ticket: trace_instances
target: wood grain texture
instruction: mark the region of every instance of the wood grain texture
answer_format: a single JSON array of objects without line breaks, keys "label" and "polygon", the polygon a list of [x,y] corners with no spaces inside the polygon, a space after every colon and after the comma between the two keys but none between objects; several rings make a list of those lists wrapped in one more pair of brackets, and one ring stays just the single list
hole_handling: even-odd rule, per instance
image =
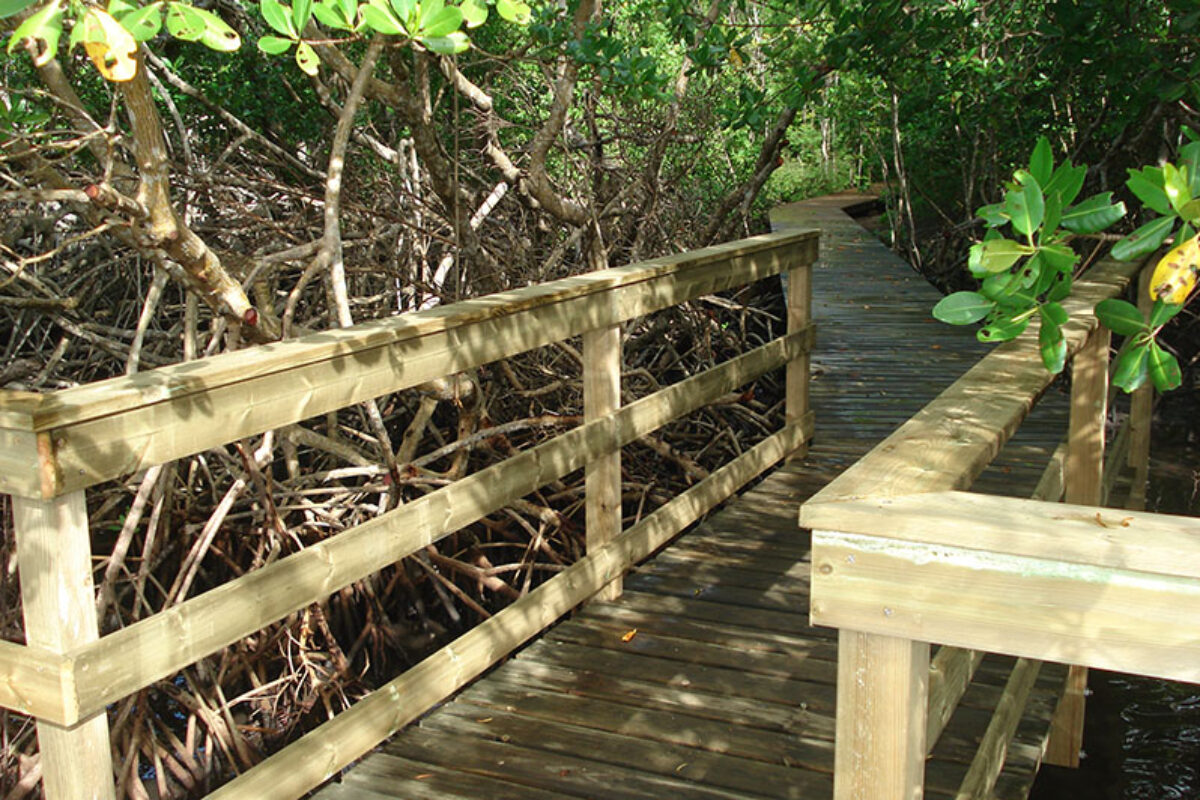
[{"label": "wood grain texture", "polygon": [[[582,343],[585,420],[592,421],[615,411],[620,405],[622,354],[620,326],[613,326],[584,333]],[[620,450],[591,460],[585,470],[586,507],[585,512],[586,549],[590,551],[600,547],[620,534],[622,523],[621,490],[622,484]],[[599,592],[595,599],[612,600],[620,595],[621,583],[619,577]]]},{"label": "wood grain texture", "polygon": [[[14,496],[12,508],[21,581],[22,599],[27,643],[57,655],[98,639],[86,502],[82,491],[44,502]],[[70,729],[45,720],[36,723],[44,794],[47,800],[113,800],[115,794],[107,718],[101,709]]]}]

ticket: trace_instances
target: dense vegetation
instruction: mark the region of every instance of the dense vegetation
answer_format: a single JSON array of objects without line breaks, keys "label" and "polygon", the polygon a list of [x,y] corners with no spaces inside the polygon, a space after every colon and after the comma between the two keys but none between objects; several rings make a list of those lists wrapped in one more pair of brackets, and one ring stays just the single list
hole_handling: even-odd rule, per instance
[{"label": "dense vegetation", "polygon": [[[965,265],[986,224],[975,210],[1002,199],[1014,168],[1043,136],[1055,162],[1087,163],[1082,196],[1106,192],[1129,204],[1128,230],[1146,221],[1125,170],[1177,157],[1188,125],[1200,130],[1200,6],[1193,0],[909,0],[755,0],[571,2],[388,0],[129,2],[0,0],[10,55],[0,60],[0,387],[40,392],[760,232],[763,208],[778,201],[880,181],[888,186],[887,236],[914,264],[946,289],[976,288]],[[578,353],[568,345],[217,451],[91,493],[102,625],[111,630],[390,508],[578,419]],[[111,723],[125,795],[198,796],[230,770],[247,766],[573,559],[580,546],[579,484],[565,482],[114,707]],[[780,412],[770,381],[634,448],[627,469],[627,512],[632,518],[724,459]],[[728,353],[779,324],[773,299],[738,296],[650,319],[629,332],[625,389],[633,395]],[[0,792],[17,799],[37,793],[37,753],[29,720],[3,714]],[[18,575],[0,572],[0,634],[21,639]],[[1186,377],[1196,354],[1185,311],[1174,344]],[[1086,263],[1106,238],[1070,241]],[[15,563],[8,514],[0,556]]]}]

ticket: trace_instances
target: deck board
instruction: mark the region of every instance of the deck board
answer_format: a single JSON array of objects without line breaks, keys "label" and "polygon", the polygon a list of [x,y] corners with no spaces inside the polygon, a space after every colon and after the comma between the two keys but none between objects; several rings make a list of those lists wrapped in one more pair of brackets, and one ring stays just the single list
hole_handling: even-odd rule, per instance
[{"label": "deck board", "polygon": [[[841,210],[855,198],[842,196],[796,205],[781,215],[782,223],[822,227],[821,258],[815,267],[813,314],[819,327],[811,393],[817,420],[815,438],[806,459],[785,466],[627,577],[620,600],[589,605],[385,745],[315,796],[321,800],[460,798],[543,800],[550,798],[788,798],[820,800],[831,797],[837,632],[808,625],[809,538],[796,524],[798,506],[944,389],[986,351],[968,331],[935,324],[928,314],[938,293]],[[988,656],[926,764],[926,797],[954,797],[1011,669],[1012,659]],[[1053,387],[1017,436],[973,489],[1027,497],[1066,428],[1067,394]],[[1027,798],[1041,757],[1049,719],[1066,670],[1047,664],[1039,677],[994,794],[998,800]]]}]

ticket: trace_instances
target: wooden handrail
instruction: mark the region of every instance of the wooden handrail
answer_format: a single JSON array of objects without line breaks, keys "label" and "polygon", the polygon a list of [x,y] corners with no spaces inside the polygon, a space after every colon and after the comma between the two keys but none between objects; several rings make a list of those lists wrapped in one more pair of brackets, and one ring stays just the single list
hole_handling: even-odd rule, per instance
[{"label": "wooden handrail", "polygon": [[[0,391],[0,489],[14,497],[18,559],[27,621],[38,621],[25,646],[0,641],[0,705],[37,716],[39,739],[59,749],[42,757],[47,799],[112,798],[105,707],[481,518],[569,472],[601,462],[637,439],[772,370],[787,367],[787,414],[783,428],[635,526],[620,533],[619,507],[604,512],[605,537],[588,543],[588,556],[341,716],[238,780],[237,787],[269,787],[271,796],[302,794],[500,659],[573,606],[594,594],[753,477],[800,447],[812,436],[813,418],[807,406],[807,376],[790,365],[807,357],[814,335],[805,301],[790,303],[788,333],[777,339],[621,408],[611,402],[614,364],[619,378],[619,339],[611,335],[622,321],[781,273],[802,284],[817,254],[817,233],[790,230],[457,304],[44,395]],[[149,467],[580,334],[590,335],[606,378],[590,381],[611,397],[590,410],[585,424],[355,527],[100,638],[93,619],[69,636],[58,636],[62,608],[95,608],[83,490],[97,483],[127,476]],[[51,544],[57,531],[46,521],[63,508],[72,509],[72,546],[59,553]],[[94,754],[86,766],[69,757],[71,751]],[[216,796],[246,796],[243,788],[229,788]],[[602,483],[611,495],[612,468]],[[39,593],[39,584],[66,587]]]}]

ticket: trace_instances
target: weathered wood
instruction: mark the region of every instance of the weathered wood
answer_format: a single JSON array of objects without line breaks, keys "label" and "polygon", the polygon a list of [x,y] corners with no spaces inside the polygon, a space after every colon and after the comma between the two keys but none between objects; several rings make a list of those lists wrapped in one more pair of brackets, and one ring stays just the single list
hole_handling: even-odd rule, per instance
[{"label": "weathered wood", "polygon": [[[822,624],[1014,655],[1200,683],[1200,643],[1192,633],[1200,623],[1200,584],[1193,579],[1118,568],[1074,564],[1060,560],[1018,556],[944,544],[916,543],[894,538],[843,533],[814,532],[813,618]],[[1009,533],[1020,540],[1020,528]]]},{"label": "weathered wood", "polygon": [[981,741],[975,758],[956,796],[956,800],[986,800],[992,797],[992,792],[1006,759],[1006,755],[1041,667],[1039,662],[1026,659],[1019,659],[1013,669],[1001,699]]},{"label": "weathered wood", "polygon": [[69,665],[62,655],[40,647],[20,645],[0,639],[0,705],[65,727],[76,721],[77,713]]},{"label": "weathered wood", "polygon": [[834,800],[918,800],[923,795],[926,749],[926,720],[930,658],[929,644],[891,637],[860,633],[847,625],[839,632],[838,705],[834,789]]},{"label": "weathered wood", "polygon": [[[458,689],[608,583],[629,565],[642,559],[724,499],[811,436],[812,416],[801,425],[790,425],[742,455],[575,564],[331,720],[210,795],[213,800],[251,796],[297,796],[313,788]],[[618,413],[625,413],[637,404],[631,404]]]},{"label": "weathered wood", "polygon": [[[789,332],[805,330],[811,323],[812,279],[811,264],[788,270],[785,276],[787,283],[787,323]],[[811,360],[808,352],[788,363],[785,379],[785,406],[786,420],[801,420],[810,409],[809,388]],[[793,459],[802,458],[806,451],[803,447],[789,457]]]},{"label": "weathered wood", "polygon": [[[582,346],[585,421],[597,420],[620,407],[621,341],[619,325],[584,333]],[[621,452],[617,450],[590,461],[585,470],[586,512],[586,549],[591,550],[601,547],[620,533],[622,525],[621,491],[622,487]],[[595,595],[597,600],[613,600],[621,594],[621,581],[619,577]]]},{"label": "weathered wood", "polygon": [[[13,496],[13,513],[27,643],[58,655],[98,638],[88,521],[84,493],[78,492],[44,502]],[[113,800],[115,794],[107,718],[101,708],[70,729],[43,720],[37,726],[44,795],[48,800]]]},{"label": "weathered wood", "polygon": [[936,744],[967,688],[970,684],[984,656],[982,652],[947,646],[941,646],[931,661],[926,736],[927,747],[931,750]]},{"label": "weathered wood", "polygon": [[[811,261],[816,251],[815,232],[774,234],[693,253],[600,272],[266,346],[108,380],[51,394],[26,416],[24,406],[15,417],[28,416],[33,432],[52,431],[53,451],[41,454],[51,482],[42,493],[56,494],[135,473],[150,466],[473,367],[711,293],[768,277]],[[0,392],[0,411],[6,402]]]},{"label": "weathered wood", "polygon": [[[675,418],[785,362],[794,353],[807,346],[807,335],[803,333],[771,343],[625,406],[615,414],[584,425],[288,557],[107,636],[73,653],[83,714],[90,713],[226,645],[401,558],[558,477],[584,466],[589,460],[628,443]],[[811,437],[811,419],[803,426],[790,426],[767,442],[795,442]],[[628,564],[616,566],[609,580],[618,576]],[[757,474],[773,462],[757,463]],[[710,506],[725,499],[723,495],[710,500]],[[773,453],[770,447],[753,452]]]},{"label": "weathered wood", "polygon": [[[1128,463],[1134,470],[1127,507],[1133,510],[1144,510],[1145,504],[1151,446],[1151,434],[1154,397],[1154,388],[1152,382],[1148,382],[1133,393],[1130,403],[1130,422],[1131,436]],[[1152,276],[1152,269],[1143,269],[1139,277],[1137,292],[1137,304],[1144,317],[1148,315],[1153,305],[1149,289]]]}]

